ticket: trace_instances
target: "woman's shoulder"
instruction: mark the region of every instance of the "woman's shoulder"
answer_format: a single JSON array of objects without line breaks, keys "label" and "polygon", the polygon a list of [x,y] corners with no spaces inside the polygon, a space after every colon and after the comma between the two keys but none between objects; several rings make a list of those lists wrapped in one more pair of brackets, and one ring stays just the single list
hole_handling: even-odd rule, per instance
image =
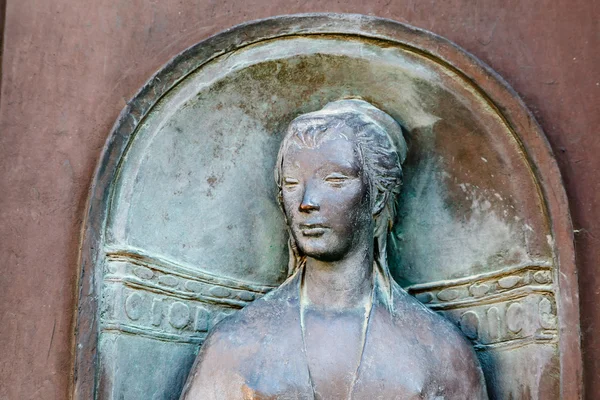
[{"label": "woman's shoulder", "polygon": [[287,317],[295,316],[294,311],[298,309],[298,296],[294,288],[293,282],[287,281],[261,298],[256,300],[240,310],[227,317],[214,326],[208,336],[203,347],[222,347],[227,349],[239,344],[248,344],[261,339],[273,329]]},{"label": "woman's shoulder", "polygon": [[393,303],[392,312],[397,323],[404,325],[408,324],[413,331],[416,329],[425,332],[434,336],[438,344],[442,346],[446,345],[453,348],[466,349],[470,350],[472,346],[470,344],[456,325],[441,315],[433,311],[420,302],[396,284],[393,291]]},{"label": "woman's shoulder", "polygon": [[293,328],[298,320],[297,293],[285,284],[219,322],[210,332],[200,350],[186,386],[184,399],[191,400],[201,399],[205,400],[234,399],[243,397],[240,391],[260,368],[265,368],[280,356],[282,346],[277,341],[286,341],[297,334]]},{"label": "woman's shoulder", "polygon": [[459,393],[472,393],[464,398],[485,399],[485,384],[481,367],[472,343],[466,338],[457,326],[441,315],[431,310],[402,289],[398,287],[399,291],[395,291],[393,312],[396,325],[400,329],[407,335],[407,329],[414,338],[414,343],[418,343],[423,352],[429,354],[428,358],[435,361],[430,367],[439,379],[443,378],[450,392]]}]

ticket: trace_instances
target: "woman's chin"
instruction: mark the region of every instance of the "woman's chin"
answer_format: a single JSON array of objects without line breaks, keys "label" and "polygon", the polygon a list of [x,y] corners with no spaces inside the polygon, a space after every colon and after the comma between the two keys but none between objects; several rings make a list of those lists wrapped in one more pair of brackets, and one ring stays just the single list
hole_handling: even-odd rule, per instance
[{"label": "woman's chin", "polygon": [[332,247],[328,242],[324,240],[320,240],[310,239],[312,240],[303,241],[299,246],[302,253],[308,257],[321,261],[336,261],[342,259],[345,252],[343,251],[335,251]]}]

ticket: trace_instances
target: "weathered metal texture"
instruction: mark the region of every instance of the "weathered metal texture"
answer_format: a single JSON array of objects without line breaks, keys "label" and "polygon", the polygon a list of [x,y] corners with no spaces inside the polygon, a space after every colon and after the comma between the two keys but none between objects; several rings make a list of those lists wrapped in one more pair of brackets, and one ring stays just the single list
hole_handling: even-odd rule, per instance
[{"label": "weathered metal texture", "polygon": [[[259,138],[258,156],[241,155],[259,170],[258,188],[270,188],[261,169],[270,170],[277,135],[294,114],[316,109],[325,102],[346,95],[361,95],[382,106],[407,127],[414,151],[407,166],[403,222],[399,226],[396,277],[423,301],[455,321],[480,347],[493,397],[550,398],[580,398],[581,376],[577,293],[571,224],[558,169],[542,132],[515,93],[493,72],[455,45],[435,35],[388,20],[362,16],[310,15],[275,18],[240,26],[209,39],[183,52],[153,77],[124,110],[109,139],[94,182],[82,248],[82,270],[77,337],[75,397],[90,398],[97,382],[105,399],[126,388],[139,397],[134,374],[117,373],[137,364],[147,368],[148,358],[135,359],[135,354],[155,354],[150,357],[182,367],[157,370],[156,385],[170,384],[171,393],[148,391],[165,399],[179,388],[194,355],[193,346],[220,316],[263,293],[282,279],[280,242],[264,264],[236,265],[233,258],[220,265],[214,239],[173,250],[182,233],[205,234],[194,230],[190,199],[203,203],[217,196],[210,213],[218,214],[230,191],[215,186],[242,188],[249,175],[221,177],[224,166],[234,163],[244,144],[235,143],[242,133]],[[543,370],[528,374],[525,360],[536,360]],[[168,202],[188,190],[186,202],[175,205]],[[186,171],[195,154],[203,165]],[[274,207],[257,212],[270,222]],[[236,122],[218,116],[223,107]],[[155,339],[184,344],[158,346]],[[184,215],[168,216],[165,212],[183,209]],[[231,213],[235,219],[244,207],[238,204]],[[236,228],[246,235],[253,224]],[[165,236],[155,229],[161,224],[167,227]],[[212,162],[221,166],[214,173],[209,170]],[[553,378],[560,364],[560,382]],[[557,335],[560,360],[555,359]],[[270,202],[260,192],[262,206]],[[183,173],[200,177],[179,179]],[[102,367],[96,380],[97,359]],[[217,219],[214,226],[230,226]],[[97,350],[99,326],[103,332]],[[239,132],[228,138],[227,129]],[[214,258],[201,259],[213,250]],[[253,245],[266,245],[264,237]]]},{"label": "weathered metal texture", "polygon": [[0,397],[10,399],[68,399],[71,374],[72,312],[74,304],[81,224],[89,187],[102,146],[119,112],[148,77],[175,54],[207,36],[244,21],[282,14],[315,11],[355,12],[395,19],[431,30],[456,42],[497,70],[517,90],[541,124],[556,155],[567,188],[575,229],[580,287],[586,391],[592,399],[600,390],[600,340],[599,275],[596,271],[600,254],[600,209],[598,205],[600,158],[600,137],[594,128],[600,124],[600,113],[595,112],[600,96],[594,77],[600,63],[597,1],[559,2],[552,0],[529,2],[514,0],[495,2],[477,0],[336,2],[327,0],[298,2],[276,1],[230,1],[219,5],[205,0],[145,2],[9,0],[0,4],[7,4],[4,37],[2,92],[0,96],[0,187],[0,267],[3,271],[0,287]]},{"label": "weathered metal texture", "polygon": [[[291,277],[263,298],[257,300],[213,328],[204,342],[181,396],[181,400],[260,399],[268,398],[323,399],[461,398],[483,400],[488,398],[482,369],[469,343],[451,322],[433,313],[399,287],[391,275],[385,247],[394,237],[388,229],[395,223],[397,195],[402,183],[402,168],[407,152],[403,129],[390,115],[362,99],[344,99],[327,103],[323,109],[298,116],[285,131],[278,154],[276,167],[277,197],[285,214],[291,242],[289,269]],[[320,56],[327,56],[322,43],[317,46]],[[311,76],[315,71],[309,68],[304,75]]]}]

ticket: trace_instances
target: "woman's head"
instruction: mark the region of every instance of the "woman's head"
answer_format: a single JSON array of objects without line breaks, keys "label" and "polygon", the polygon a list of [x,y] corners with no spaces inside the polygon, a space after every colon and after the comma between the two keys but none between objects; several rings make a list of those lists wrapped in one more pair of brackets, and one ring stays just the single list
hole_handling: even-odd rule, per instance
[{"label": "woman's head", "polygon": [[385,257],[386,238],[395,218],[397,196],[400,190],[402,175],[401,164],[406,156],[406,146],[400,125],[388,114],[362,100],[348,99],[329,103],[321,110],[299,116],[290,123],[280,148],[275,174],[278,187],[278,199],[286,216],[291,235],[290,243],[293,255],[290,265],[293,272],[304,256],[333,260],[356,248],[359,244],[368,241],[373,244],[377,263],[389,274]]}]

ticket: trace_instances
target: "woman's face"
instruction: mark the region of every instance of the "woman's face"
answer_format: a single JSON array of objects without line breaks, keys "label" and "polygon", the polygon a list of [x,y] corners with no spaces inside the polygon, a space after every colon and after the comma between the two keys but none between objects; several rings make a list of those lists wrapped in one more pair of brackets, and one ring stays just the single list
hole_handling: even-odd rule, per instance
[{"label": "woman's face", "polygon": [[373,220],[369,197],[369,186],[360,161],[352,143],[341,137],[324,141],[312,149],[292,142],[284,155],[282,167],[282,192],[284,209],[294,238],[300,250],[307,256],[324,261],[333,261],[342,259],[351,252],[358,250],[373,242]]}]

